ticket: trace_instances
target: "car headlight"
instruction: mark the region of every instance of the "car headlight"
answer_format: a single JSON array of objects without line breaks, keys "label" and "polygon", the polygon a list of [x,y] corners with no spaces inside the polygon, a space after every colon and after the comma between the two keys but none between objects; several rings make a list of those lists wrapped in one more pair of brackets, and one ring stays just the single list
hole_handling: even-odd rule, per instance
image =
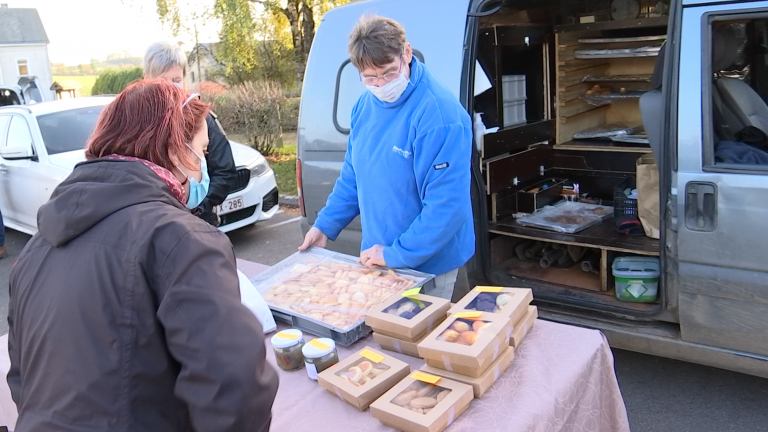
[{"label": "car headlight", "polygon": [[266,159],[262,159],[257,161],[248,167],[250,170],[250,178],[260,177],[266,174],[271,170]]}]

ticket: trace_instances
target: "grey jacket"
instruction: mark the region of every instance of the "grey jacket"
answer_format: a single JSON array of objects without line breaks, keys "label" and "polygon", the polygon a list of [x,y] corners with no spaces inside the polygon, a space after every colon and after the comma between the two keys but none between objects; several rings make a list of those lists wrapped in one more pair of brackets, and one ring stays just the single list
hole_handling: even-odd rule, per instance
[{"label": "grey jacket", "polygon": [[148,431],[268,431],[278,383],[275,370],[266,363],[263,330],[254,315],[241,305],[233,249],[227,237],[186,210],[158,176],[140,162],[97,160],[78,165],[70,177],[55,190],[51,199],[38,213],[39,231],[24,248],[10,277],[9,348],[11,367],[7,379],[19,412],[16,432]]}]

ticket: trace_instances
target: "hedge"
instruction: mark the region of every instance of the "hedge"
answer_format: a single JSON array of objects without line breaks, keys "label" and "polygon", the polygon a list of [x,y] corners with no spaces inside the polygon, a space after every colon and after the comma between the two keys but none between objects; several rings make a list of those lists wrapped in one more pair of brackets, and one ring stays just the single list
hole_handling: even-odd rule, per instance
[{"label": "hedge", "polygon": [[140,66],[135,68],[123,70],[109,70],[101,73],[94,83],[92,90],[92,95],[118,94],[122,92],[131,82],[142,79],[143,74],[143,70]]}]

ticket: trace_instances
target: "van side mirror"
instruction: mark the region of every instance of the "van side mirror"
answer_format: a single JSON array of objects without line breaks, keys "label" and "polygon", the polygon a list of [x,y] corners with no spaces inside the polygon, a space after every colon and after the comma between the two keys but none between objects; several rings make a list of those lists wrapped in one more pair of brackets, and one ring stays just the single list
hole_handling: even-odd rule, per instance
[{"label": "van side mirror", "polygon": [[7,160],[24,160],[26,159],[31,160],[35,158],[35,156],[31,145],[12,145],[0,148],[0,157]]}]

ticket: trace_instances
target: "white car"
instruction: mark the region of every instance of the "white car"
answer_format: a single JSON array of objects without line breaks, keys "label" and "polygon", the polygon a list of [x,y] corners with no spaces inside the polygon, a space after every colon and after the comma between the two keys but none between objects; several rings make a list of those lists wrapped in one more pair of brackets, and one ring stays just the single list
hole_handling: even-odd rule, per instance
[{"label": "white car", "polygon": [[[19,105],[0,107],[0,206],[5,226],[32,235],[37,232],[37,214],[40,207],[48,201],[54,189],[69,176],[76,164],[85,160],[84,145],[92,132],[102,109],[112,101],[115,97],[91,97],[62,100],[31,105]],[[217,210],[221,220],[220,230],[227,232],[273,217],[278,212],[278,192],[274,173],[263,156],[254,149],[231,141],[233,155],[238,171],[237,187]]]}]

